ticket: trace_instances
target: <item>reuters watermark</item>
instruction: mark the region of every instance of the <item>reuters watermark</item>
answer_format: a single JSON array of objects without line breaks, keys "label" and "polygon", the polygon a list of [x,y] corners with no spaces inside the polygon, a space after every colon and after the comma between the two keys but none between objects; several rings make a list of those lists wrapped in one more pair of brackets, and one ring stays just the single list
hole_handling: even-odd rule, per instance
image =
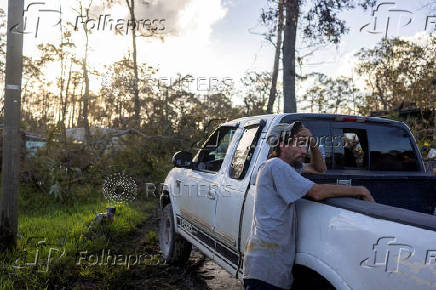
[{"label": "reuters watermark", "polygon": [[[225,87],[232,89],[235,85],[235,81],[230,77],[199,76],[195,77],[191,76],[179,77],[169,77],[163,76],[155,78],[145,77],[138,80],[131,75],[122,73],[116,75],[112,72],[107,72],[101,79],[101,86],[104,88],[111,88],[112,83],[116,83],[115,91],[120,85],[131,88],[138,88],[138,82],[141,83],[154,84],[157,89],[162,90],[169,88],[179,90],[203,92],[208,92],[216,90],[220,90],[220,88]],[[207,99],[207,96],[203,97]]]}]

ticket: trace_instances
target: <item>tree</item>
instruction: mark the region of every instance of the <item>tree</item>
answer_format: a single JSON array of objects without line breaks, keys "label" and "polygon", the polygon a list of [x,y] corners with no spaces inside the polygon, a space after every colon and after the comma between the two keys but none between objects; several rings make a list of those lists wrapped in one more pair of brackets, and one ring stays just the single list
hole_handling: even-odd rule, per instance
[{"label": "tree", "polygon": [[242,85],[243,83],[244,89],[243,94],[245,94],[244,99],[244,112],[245,116],[266,114],[266,109],[265,107],[267,103],[271,87],[271,74],[267,72],[257,73],[259,72],[247,72],[241,80]]},{"label": "tree", "polygon": [[[83,29],[85,36],[85,44],[84,55],[82,59],[83,80],[84,80],[85,91],[82,97],[82,115],[81,123],[85,130],[85,138],[86,142],[89,142],[90,138],[89,119],[89,115],[88,108],[89,110],[90,89],[88,63],[89,37],[90,32],[87,28],[85,21],[83,24]],[[93,1],[94,0],[90,0],[88,7],[84,8],[82,2],[79,2],[80,8],[80,15],[83,15],[83,10],[85,10],[86,16],[89,20],[89,11],[92,5]]]},{"label": "tree", "polygon": [[[261,13],[262,22],[272,28],[266,33],[266,37],[271,43],[276,30],[277,31],[276,38],[277,36],[277,41],[275,45],[275,52],[273,70],[271,78],[272,78],[270,92],[267,105],[267,113],[271,114],[273,111],[273,106],[276,98],[277,90],[277,85],[279,66],[280,58],[280,54],[282,47],[282,36],[284,16],[283,0],[279,0],[277,4],[277,10],[274,6],[265,11],[265,10]],[[274,0],[268,0],[274,4]]]},{"label": "tree", "polygon": [[[20,163],[21,136],[19,130],[21,118],[21,89],[22,67],[23,37],[23,33],[17,33],[12,29],[8,29],[6,60],[5,97],[4,117],[5,121],[4,126],[3,137],[2,180],[2,192],[0,208],[0,251],[9,248],[15,248],[16,242],[18,227],[18,194]],[[18,31],[23,30],[23,22],[24,0],[9,0],[8,7],[8,27],[12,27],[18,23]]]},{"label": "tree", "polygon": [[[138,68],[139,67],[137,59],[137,41],[138,37],[154,37],[154,32],[144,33],[144,32],[137,34],[137,30],[138,24],[135,13],[136,9],[136,0],[106,0],[106,2],[109,6],[109,7],[116,3],[126,3],[128,10],[130,19],[129,20],[127,26],[131,25],[132,41],[132,55],[133,65],[131,69],[133,70],[133,79],[132,86],[133,84],[134,106],[134,120],[137,127],[141,127],[141,107],[140,94],[139,81],[140,83]],[[145,1],[141,1],[140,4],[145,5],[150,4]],[[116,30],[115,33],[122,34]],[[129,31],[129,27],[127,27],[127,31]]]},{"label": "tree", "polygon": [[388,112],[402,104],[408,103],[412,106],[421,109],[421,111],[433,111],[433,120],[427,120],[423,118],[412,129],[425,131],[430,130],[431,122],[433,121],[433,142],[436,142],[436,81],[434,77],[436,74],[436,56],[434,52],[436,49],[436,35],[430,33],[427,38],[419,42],[414,42],[398,39],[384,39],[373,48],[369,49],[362,49],[356,54],[359,58],[359,63],[356,69],[359,74],[364,77],[370,93],[365,96],[365,105],[361,107],[362,111],[366,113],[373,111],[378,111],[381,107],[384,111]]},{"label": "tree", "polygon": [[377,44],[374,48],[368,49],[362,49],[356,54],[359,58],[359,62],[355,70],[364,78],[370,93],[367,99],[367,112],[382,109],[387,112],[400,103],[406,101],[415,104],[416,107],[430,109],[436,107],[436,95],[434,81],[436,58],[434,52],[436,48],[436,35],[429,35],[428,39],[421,44],[399,39],[384,39]]},{"label": "tree", "polygon": [[6,16],[4,10],[0,8],[0,75],[3,77],[5,65],[5,61],[6,51],[5,52],[6,44],[6,33],[2,31],[6,31],[6,24],[7,26],[6,20]]},{"label": "tree", "polygon": [[355,113],[354,107],[350,107],[350,104],[355,103],[355,95],[357,91],[352,82],[352,78],[343,77],[339,77],[335,79],[327,77],[326,75],[319,73],[314,73],[309,75],[307,81],[312,81],[313,83],[310,89],[309,88],[302,97],[302,102],[306,104],[302,109],[310,109],[310,112],[329,113],[338,114],[336,113],[348,114]]},{"label": "tree", "polygon": [[283,80],[284,102],[284,112],[296,112],[295,83],[296,76],[295,71],[295,57],[297,33],[297,29],[300,20],[303,20],[302,27],[303,34],[306,39],[318,43],[328,42],[337,43],[340,41],[342,35],[348,31],[344,21],[339,18],[338,13],[343,10],[349,10],[358,6],[367,9],[375,5],[376,0],[357,0],[353,1],[347,0],[324,0],[308,1],[308,10],[303,14],[301,13],[304,0],[285,0],[285,22],[283,44]]}]

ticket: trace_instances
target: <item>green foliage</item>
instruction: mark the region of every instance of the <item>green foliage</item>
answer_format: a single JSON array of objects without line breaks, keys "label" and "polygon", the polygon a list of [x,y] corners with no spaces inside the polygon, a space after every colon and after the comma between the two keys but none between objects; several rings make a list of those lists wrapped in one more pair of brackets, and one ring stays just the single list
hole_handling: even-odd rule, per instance
[{"label": "green foliage", "polygon": [[300,99],[302,110],[310,110],[310,112],[329,113],[338,114],[336,113],[349,114],[356,114],[355,109],[353,105],[355,105],[355,95],[357,94],[357,90],[353,84],[351,78],[340,77],[333,79],[323,74],[318,73],[314,73],[309,76],[307,76],[306,81],[311,81],[312,85]]},{"label": "green foliage", "polygon": [[91,165],[92,155],[90,151],[82,144],[77,144],[70,141],[65,142],[61,141],[63,139],[59,132],[59,128],[55,128],[48,132],[48,138],[45,146],[38,149],[35,155],[25,158],[22,168],[22,173],[23,181],[33,185],[35,189],[42,191],[54,196],[54,198],[64,203],[70,203],[74,201],[73,188],[75,184],[90,182],[90,176],[85,173]]},{"label": "green foliage", "polygon": [[185,149],[189,151],[191,143],[181,137],[156,138],[142,135],[133,131],[118,137],[118,142],[112,143],[111,135],[103,136],[93,136],[89,145],[74,142],[70,140],[63,141],[63,137],[59,135],[59,131],[56,127],[47,133],[49,137],[46,145],[38,150],[33,156],[29,156],[23,161],[22,180],[34,189],[44,193],[53,200],[67,205],[75,202],[86,201],[90,196],[101,197],[104,180],[115,173],[121,173],[132,178],[139,190],[138,194],[144,196],[147,192],[147,183],[159,184],[164,180],[167,174],[172,167],[171,159],[174,152]]},{"label": "green foliage", "polygon": [[[359,74],[365,78],[369,93],[361,96],[360,101],[360,110],[364,115],[374,111],[384,110],[391,118],[406,122],[417,140],[418,146],[436,146],[436,142],[433,131],[435,127],[436,92],[435,88],[436,82],[434,77],[436,73],[436,34],[429,34],[414,42],[401,39],[384,39],[371,49],[361,49],[357,55],[360,61],[356,69]],[[402,117],[392,111],[397,111],[401,109],[413,109],[416,113]]]},{"label": "green foliage", "polygon": [[270,73],[264,72],[260,73],[252,71],[248,72],[247,71],[241,80],[241,82],[244,86],[246,94],[244,98],[244,115],[248,116],[261,115],[266,113],[266,106],[268,101],[271,85],[272,78]]},{"label": "green foliage", "polygon": [[158,239],[158,234],[154,231],[151,230],[146,234],[145,241],[149,244],[157,243]]},{"label": "green foliage", "polygon": [[356,69],[359,74],[366,79],[367,88],[370,92],[365,99],[365,111],[389,110],[404,101],[412,103],[419,108],[432,108],[436,107],[436,96],[434,76],[436,72],[436,55],[434,52],[436,48],[436,35],[431,34],[417,42],[413,42],[400,39],[384,39],[373,48],[369,49],[362,49],[356,54],[359,58],[359,63]]},{"label": "green foliage", "polygon": [[[86,202],[74,203],[66,207],[48,198],[45,194],[32,192],[31,187],[23,187],[20,191],[20,211],[17,248],[13,251],[0,254],[0,284],[2,289],[33,289],[63,287],[71,287],[84,279],[89,281],[98,280],[100,287],[108,287],[112,282],[122,278],[128,270],[125,266],[93,265],[86,258],[78,265],[79,257],[89,257],[90,254],[101,255],[102,251],[110,249],[112,253],[125,254],[133,254],[139,250],[129,247],[130,238],[137,230],[137,226],[144,223],[157,203],[137,201],[130,205],[122,205],[118,207],[113,223],[107,225],[89,239],[89,227],[92,222],[96,213],[103,212],[109,204],[99,199],[90,199]],[[149,233],[149,243],[155,243],[154,235]],[[51,248],[53,248],[50,263],[46,262]],[[35,260],[37,254],[39,258],[36,265],[29,264]]]},{"label": "green foliage", "polygon": [[[340,12],[353,9],[357,7],[360,7],[366,10],[376,5],[376,0],[322,0],[314,2],[310,1],[306,13],[302,15],[303,25],[303,30],[305,38],[309,39],[318,43],[326,42],[339,43],[343,35],[349,30],[344,20],[340,19]],[[297,0],[298,4],[304,1]]]},{"label": "green foliage", "polygon": [[136,180],[138,187],[145,186],[145,183],[159,183],[163,181],[166,175],[172,167],[171,159],[174,152],[180,148],[180,142],[173,139],[166,139],[160,140],[157,138],[148,139],[142,136],[133,134],[129,135],[124,135],[120,140],[120,147],[105,151],[100,163],[93,168],[93,172],[99,171],[105,175],[115,172],[122,172],[127,175],[132,177]]}]

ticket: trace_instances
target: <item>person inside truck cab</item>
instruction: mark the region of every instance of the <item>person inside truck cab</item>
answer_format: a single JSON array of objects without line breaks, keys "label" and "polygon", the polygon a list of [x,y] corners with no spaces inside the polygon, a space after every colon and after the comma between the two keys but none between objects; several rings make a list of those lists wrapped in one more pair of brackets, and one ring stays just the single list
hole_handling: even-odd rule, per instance
[{"label": "person inside truck cab", "polygon": [[[245,249],[243,268],[244,289],[248,290],[259,289],[289,289],[293,282],[292,269],[295,256],[296,220],[295,201],[305,196],[315,201],[319,201],[327,198],[349,196],[359,198],[366,201],[375,202],[370,193],[365,187],[322,184],[317,184],[299,175],[304,172],[323,174],[326,170],[326,165],[316,142],[309,129],[305,128],[301,122],[295,122],[291,124],[282,123],[272,128],[268,134],[267,139],[270,149],[269,159],[261,164],[258,171],[254,196],[253,216],[251,230]],[[308,151],[310,147],[311,163],[303,162]]]}]

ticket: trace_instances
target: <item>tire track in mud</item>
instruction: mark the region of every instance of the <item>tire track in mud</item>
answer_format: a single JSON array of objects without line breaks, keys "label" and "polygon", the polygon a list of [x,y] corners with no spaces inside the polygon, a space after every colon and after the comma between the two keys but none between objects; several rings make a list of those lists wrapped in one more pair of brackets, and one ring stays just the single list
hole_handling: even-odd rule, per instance
[{"label": "tire track in mud", "polygon": [[[194,246],[190,258],[185,266],[159,265],[149,266],[144,269],[131,269],[135,274],[131,275],[128,284],[129,287],[145,289],[184,289],[197,290],[210,289],[243,290],[242,283],[237,279],[232,276],[213,261],[204,255]],[[147,232],[152,231],[158,233],[159,229],[159,219],[158,215],[153,215],[144,223],[138,226],[136,235],[131,241],[131,248],[141,246],[145,248],[149,254],[159,254],[159,247],[157,242],[152,245],[146,241]],[[135,277],[137,279],[130,279]]]}]

